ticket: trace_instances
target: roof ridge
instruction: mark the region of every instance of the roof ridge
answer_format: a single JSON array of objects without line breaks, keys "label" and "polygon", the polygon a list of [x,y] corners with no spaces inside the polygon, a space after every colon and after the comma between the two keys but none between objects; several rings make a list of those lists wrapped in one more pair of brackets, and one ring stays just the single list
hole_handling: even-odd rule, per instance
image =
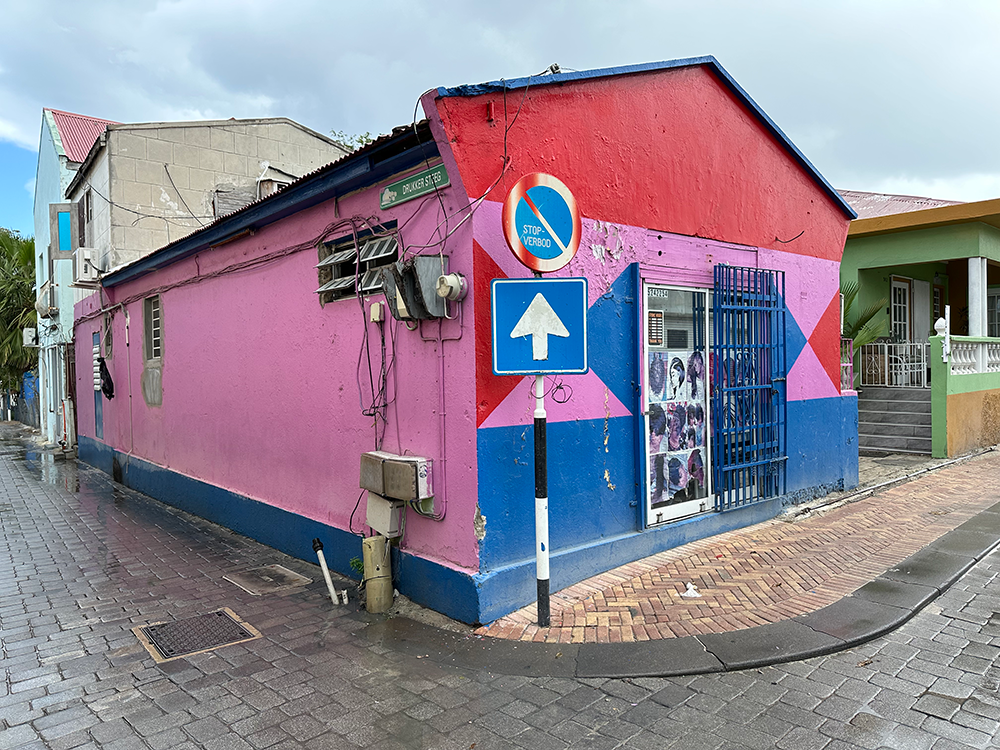
[{"label": "roof ridge", "polygon": [[66,111],[48,107],[44,107],[43,110],[56,114],[87,120],[111,124],[121,124],[117,121]]},{"label": "roof ridge", "polygon": [[109,125],[118,124],[114,121],[48,108],[43,108],[43,113],[48,113],[55,128],[64,155],[72,162],[83,163],[92,146]]}]

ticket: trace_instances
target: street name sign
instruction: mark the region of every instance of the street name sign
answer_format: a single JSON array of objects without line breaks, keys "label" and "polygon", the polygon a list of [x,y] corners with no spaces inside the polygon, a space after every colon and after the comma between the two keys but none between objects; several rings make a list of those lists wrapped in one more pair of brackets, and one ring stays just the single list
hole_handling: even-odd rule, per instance
[{"label": "street name sign", "polygon": [[583,278],[530,278],[526,279],[493,279],[491,285],[492,333],[493,345],[493,372],[498,375],[581,374],[588,372],[587,343],[587,280]]},{"label": "street name sign", "polygon": [[443,163],[429,169],[416,173],[382,188],[380,192],[380,208],[385,209],[408,201],[430,193],[437,189],[441,189],[450,185],[449,176]]}]

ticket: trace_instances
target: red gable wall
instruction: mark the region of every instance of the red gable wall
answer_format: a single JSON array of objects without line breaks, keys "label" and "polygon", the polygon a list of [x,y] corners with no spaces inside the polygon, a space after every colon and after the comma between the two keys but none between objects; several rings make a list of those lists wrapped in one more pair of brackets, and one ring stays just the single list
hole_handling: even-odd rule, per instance
[{"label": "red gable wall", "polygon": [[[501,202],[514,181],[527,172],[542,171],[557,175],[573,192],[585,217],[760,247],[767,247],[839,261],[850,221],[747,108],[704,65],[691,67],[546,85],[544,78],[534,79],[525,97],[523,88],[506,91],[507,122],[523,107],[507,136],[507,152],[512,160],[504,179],[488,198]],[[484,194],[500,173],[504,149],[504,93],[492,93],[471,97],[437,97],[436,104],[469,196]],[[490,102],[493,106],[493,122],[488,119]]]}]

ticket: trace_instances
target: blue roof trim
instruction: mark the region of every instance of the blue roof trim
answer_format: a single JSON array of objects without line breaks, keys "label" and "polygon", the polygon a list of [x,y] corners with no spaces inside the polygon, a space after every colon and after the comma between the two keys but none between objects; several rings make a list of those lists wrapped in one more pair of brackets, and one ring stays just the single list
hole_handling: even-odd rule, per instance
[{"label": "blue roof trim", "polygon": [[412,134],[408,132],[397,138],[387,139],[382,148],[367,149],[353,158],[347,157],[293,183],[273,196],[238,211],[102,278],[101,283],[106,288],[114,287],[170,265],[226,241],[248,230],[256,230],[335,197],[367,187],[440,155],[437,145],[433,140],[424,141],[379,162],[379,154]]},{"label": "blue roof trim", "polygon": [[733,94],[752,110],[766,130],[782,144],[796,162],[810,173],[816,183],[850,220],[857,218],[857,213],[762,109],[722,66],[713,56],[702,56],[668,61],[573,72],[532,76],[504,81],[498,81],[450,88],[442,87],[437,89],[438,97],[468,97],[531,86],[540,86],[606,77],[659,71],[703,65],[709,68]]},{"label": "blue roof trim", "polygon": [[437,89],[439,97],[464,96],[472,96],[532,85],[543,85],[613,76],[657,71],[699,65],[720,65],[712,55],[667,61],[614,67],[584,71],[537,75],[505,81],[501,80],[480,84],[464,85],[451,88],[441,87]]}]

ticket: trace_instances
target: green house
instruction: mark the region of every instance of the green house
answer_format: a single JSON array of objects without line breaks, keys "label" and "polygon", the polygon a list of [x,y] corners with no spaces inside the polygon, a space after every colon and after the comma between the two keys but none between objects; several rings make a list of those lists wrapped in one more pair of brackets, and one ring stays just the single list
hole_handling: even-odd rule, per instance
[{"label": "green house", "polygon": [[854,383],[859,392],[859,447],[863,450],[922,453],[941,457],[959,455],[1000,442],[1000,199],[969,203],[843,191],[843,195],[860,215],[851,224],[841,266],[841,282],[859,282],[858,309],[885,299],[885,308],[876,319],[885,321],[887,336],[854,352]]}]

